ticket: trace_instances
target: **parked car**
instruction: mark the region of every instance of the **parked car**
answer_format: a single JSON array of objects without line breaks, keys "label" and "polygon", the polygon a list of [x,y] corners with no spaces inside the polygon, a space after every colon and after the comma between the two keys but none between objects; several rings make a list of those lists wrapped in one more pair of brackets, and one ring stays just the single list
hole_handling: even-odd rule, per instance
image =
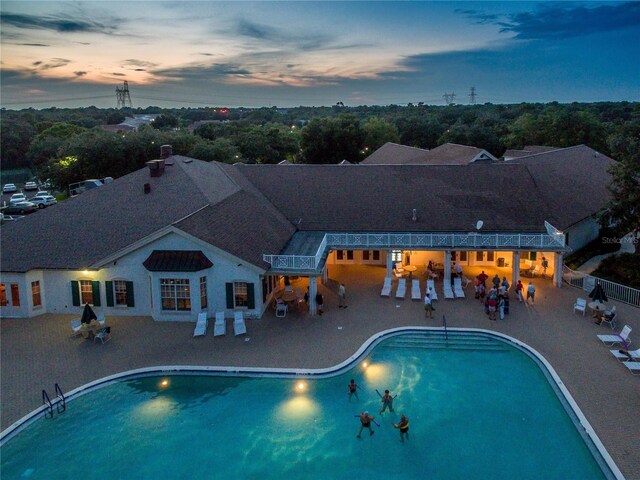
[{"label": "parked car", "polygon": [[40,208],[44,208],[51,205],[57,204],[57,201],[55,197],[50,195],[46,195],[37,197],[39,196],[34,197],[31,199],[29,201],[35,204]]},{"label": "parked car", "polygon": [[31,213],[37,211],[38,207],[35,203],[27,201],[20,201],[22,202],[13,203],[8,206],[4,208],[2,212],[5,214],[18,214],[23,215]]},{"label": "parked car", "polygon": [[22,193],[14,193],[10,198],[9,204],[10,203],[11,204],[19,203],[17,202],[22,202],[27,200],[25,195]]},{"label": "parked car", "polygon": [[29,191],[34,190],[38,190],[38,186],[35,182],[31,181],[30,182],[26,182],[24,186],[24,190]]},{"label": "parked car", "polygon": [[3,193],[17,192],[17,188],[15,184],[11,183],[8,183],[3,186]]},{"label": "parked car", "polygon": [[48,196],[50,196],[51,195],[49,191],[43,190],[39,190],[35,195],[33,198]]}]

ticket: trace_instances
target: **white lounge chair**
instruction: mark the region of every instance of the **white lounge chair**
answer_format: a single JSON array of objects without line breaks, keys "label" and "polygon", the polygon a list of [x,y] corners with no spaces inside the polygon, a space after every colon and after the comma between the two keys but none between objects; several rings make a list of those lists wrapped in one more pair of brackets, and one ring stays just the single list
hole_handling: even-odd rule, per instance
[{"label": "white lounge chair", "polygon": [[241,311],[235,311],[234,314],[234,334],[235,336],[243,334],[246,334],[246,327],[244,319],[243,312]]},{"label": "white lounge chair", "polygon": [[632,359],[638,361],[640,361],[640,348],[634,351],[628,351],[629,356],[622,353],[617,349],[613,349],[609,351],[619,360],[622,361],[629,361]]},{"label": "white lounge chair", "polygon": [[622,362],[625,367],[634,375],[640,375],[640,362],[634,362],[628,361],[626,362]]},{"label": "white lounge chair", "polygon": [[207,318],[207,313],[205,312],[201,312],[200,314],[199,312],[193,336],[195,337],[198,336],[203,336],[206,334],[207,324],[208,323]]},{"label": "white lounge chair", "polygon": [[620,333],[621,334],[605,335],[598,335],[598,338],[607,346],[613,346],[617,344],[621,344],[628,348],[628,346],[631,342],[629,336],[632,329],[626,324]]},{"label": "white lounge chair", "polygon": [[70,325],[71,325],[72,333],[72,337],[79,336],[81,335],[81,331],[80,331],[82,327],[81,319],[74,319],[76,320],[71,320]]},{"label": "white lounge chair", "polygon": [[392,284],[392,278],[390,277],[385,277],[382,289],[380,295],[383,296],[389,297],[391,292]]},{"label": "white lounge chair", "polygon": [[282,318],[285,317],[288,311],[288,306],[287,304],[283,302],[284,303],[278,303],[276,306],[276,317]]},{"label": "white lounge chair", "polygon": [[225,315],[223,311],[218,311],[220,312],[216,312],[214,327],[214,336],[222,336],[226,335],[226,324]]},{"label": "white lounge chair", "polygon": [[465,295],[462,286],[461,280],[459,277],[455,277],[457,278],[454,278],[454,288],[453,286],[455,297],[460,298],[465,298]]},{"label": "white lounge chair", "polygon": [[106,320],[104,312],[99,312],[97,315],[97,320],[100,324],[102,327],[106,327]]},{"label": "white lounge chair", "polygon": [[398,285],[396,293],[396,298],[404,298],[406,294],[406,279],[401,277],[398,281]]},{"label": "white lounge chair", "polygon": [[447,299],[453,299],[454,297],[454,293],[451,287],[451,285],[445,282],[444,286],[443,284],[444,297]]},{"label": "white lounge chair", "polygon": [[412,282],[411,295],[411,299],[414,300],[421,300],[421,296],[420,283],[418,279],[413,279]]},{"label": "white lounge chair", "polygon": [[574,314],[576,311],[580,311],[584,314],[582,315],[584,316],[586,312],[587,303],[586,299],[581,298],[577,298],[573,308]]}]

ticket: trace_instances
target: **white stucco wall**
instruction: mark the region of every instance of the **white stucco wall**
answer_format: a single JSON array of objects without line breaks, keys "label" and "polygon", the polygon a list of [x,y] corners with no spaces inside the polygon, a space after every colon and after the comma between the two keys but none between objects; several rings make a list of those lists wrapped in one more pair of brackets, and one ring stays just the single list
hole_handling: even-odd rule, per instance
[{"label": "white stucco wall", "polygon": [[568,236],[568,246],[574,251],[575,251],[583,247],[591,241],[598,237],[601,226],[595,219],[587,218],[569,227],[565,232]]},{"label": "white stucco wall", "polygon": [[[7,273],[1,275],[2,282],[7,284],[16,283],[20,287],[21,307],[2,307],[2,317],[29,317],[45,313],[65,313],[81,315],[83,306],[73,306],[71,286],[71,281],[88,280],[100,282],[100,307],[95,307],[106,315],[131,316],[137,315],[141,316],[150,315],[156,320],[183,321],[195,321],[200,310],[200,277],[207,276],[207,316],[214,317],[216,311],[225,311],[227,317],[233,317],[233,309],[226,309],[226,282],[241,281],[254,284],[255,309],[244,308],[247,317],[260,317],[269,302],[269,297],[263,306],[262,295],[261,270],[221,250],[193,239],[171,232],[165,236],[110,262],[98,271],[33,271],[22,274]],[[201,250],[213,264],[211,268],[196,272],[149,272],[142,264],[154,250]],[[160,299],[160,278],[189,278],[191,298],[191,312],[162,311]],[[124,280],[133,282],[135,303],[134,307],[115,306],[111,307],[106,306],[105,281]],[[30,281],[41,280],[42,307],[34,309],[32,305]]]}]

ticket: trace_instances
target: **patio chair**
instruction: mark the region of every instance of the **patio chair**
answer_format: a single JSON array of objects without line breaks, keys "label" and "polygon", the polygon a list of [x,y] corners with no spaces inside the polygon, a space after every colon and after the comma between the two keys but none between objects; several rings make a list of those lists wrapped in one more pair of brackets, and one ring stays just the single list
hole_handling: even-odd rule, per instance
[{"label": "patio chair", "polygon": [[613,312],[609,314],[610,315],[605,314],[601,317],[600,321],[600,325],[607,324],[609,325],[612,330],[615,329],[617,321],[617,316],[615,312]]},{"label": "patio chair", "polygon": [[465,298],[464,289],[463,291],[461,280],[459,277],[455,277],[457,278],[454,278],[454,288],[453,286],[455,297],[460,298]]},{"label": "patio chair", "polygon": [[104,312],[99,312],[97,315],[97,320],[103,328],[104,327],[106,326],[106,320]]},{"label": "patio chair", "polygon": [[467,288],[471,281],[468,277],[464,276],[463,275],[461,280],[463,288]]},{"label": "patio chair", "polygon": [[225,315],[223,311],[218,311],[215,315],[214,332],[214,336],[222,336],[226,335],[226,324]]},{"label": "patio chair", "polygon": [[207,323],[207,313],[205,312],[201,312],[200,314],[199,312],[193,336],[195,337],[198,336],[202,336],[206,335]]},{"label": "patio chair", "polygon": [[392,287],[392,278],[390,277],[385,277],[383,285],[381,292],[381,296],[389,297]]},{"label": "patio chair", "polygon": [[398,286],[395,297],[398,298],[404,298],[406,294],[406,279],[401,277],[398,281]]},{"label": "patio chair", "polygon": [[580,311],[584,314],[582,315],[584,316],[586,312],[587,303],[586,299],[581,298],[577,298],[573,308],[574,314],[576,311]]},{"label": "patio chair", "polygon": [[636,362],[628,361],[626,362],[622,362],[623,365],[634,375],[640,375],[640,362]]},{"label": "patio chair", "polygon": [[278,303],[276,307],[276,317],[282,318],[285,317],[288,311],[288,305],[285,303]]},{"label": "patio chair", "polygon": [[621,334],[607,335],[598,335],[599,340],[600,340],[607,346],[613,346],[619,344],[623,345],[627,348],[631,341],[629,337],[630,333],[632,329],[626,324],[620,333]]},{"label": "patio chair", "polygon": [[614,357],[621,361],[629,361],[634,360],[640,362],[640,348],[633,351],[627,351],[628,355],[621,353],[619,349],[614,349],[610,350],[610,351]]},{"label": "patio chair", "polygon": [[96,340],[100,340],[102,344],[103,344],[111,339],[111,327],[105,327],[98,332],[93,339],[94,344]]},{"label": "patio chair", "polygon": [[397,273],[403,274],[406,273],[401,262],[396,262],[394,265],[394,267]]},{"label": "patio chair", "polygon": [[538,264],[539,265],[535,265],[535,266],[531,271],[531,276],[534,277],[537,275],[541,275],[543,274],[543,270],[542,266]]},{"label": "patio chair", "polygon": [[235,311],[234,314],[234,335],[237,336],[242,334],[246,334],[246,325],[244,319],[243,312],[241,311]]},{"label": "patio chair", "polygon": [[72,333],[72,337],[80,336],[81,334],[81,330],[82,326],[81,319],[75,319],[70,322]]},{"label": "patio chair", "polygon": [[452,289],[450,284],[445,282],[444,286],[443,284],[444,297],[447,299],[453,299],[454,297],[454,293]]},{"label": "patio chair", "polygon": [[414,300],[421,300],[421,296],[420,283],[418,279],[413,279],[412,282],[411,295],[411,299]]}]

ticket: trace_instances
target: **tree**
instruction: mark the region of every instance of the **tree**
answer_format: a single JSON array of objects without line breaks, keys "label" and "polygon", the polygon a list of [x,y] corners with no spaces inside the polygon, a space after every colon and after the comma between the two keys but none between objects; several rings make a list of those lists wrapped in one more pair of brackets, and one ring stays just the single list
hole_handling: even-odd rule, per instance
[{"label": "tree", "polygon": [[361,152],[364,140],[364,133],[357,118],[351,114],[343,114],[333,118],[313,119],[302,131],[302,148],[304,156],[306,162],[319,164],[338,163],[344,160],[356,163],[361,159]]},{"label": "tree", "polygon": [[161,130],[166,130],[176,128],[178,125],[178,119],[172,115],[166,114],[161,114],[155,118],[155,119],[152,123],[153,128]]},{"label": "tree", "polygon": [[[612,175],[612,181],[608,188],[611,194],[610,200],[607,206],[608,210],[601,220],[604,225],[610,219],[614,222],[616,232],[621,236],[629,232],[635,232],[636,234],[640,232],[640,151],[636,150],[636,153],[612,165],[610,172]],[[636,248],[636,254],[640,254],[640,249]]]},{"label": "tree", "polygon": [[386,143],[391,142],[397,143],[400,139],[397,127],[384,119],[379,117],[371,117],[363,124],[364,138],[364,144],[367,151],[373,152]]},{"label": "tree", "polygon": [[225,163],[234,163],[240,161],[240,153],[230,140],[224,138],[220,138],[213,141],[205,140],[197,142],[187,156],[205,161],[215,161]]}]

